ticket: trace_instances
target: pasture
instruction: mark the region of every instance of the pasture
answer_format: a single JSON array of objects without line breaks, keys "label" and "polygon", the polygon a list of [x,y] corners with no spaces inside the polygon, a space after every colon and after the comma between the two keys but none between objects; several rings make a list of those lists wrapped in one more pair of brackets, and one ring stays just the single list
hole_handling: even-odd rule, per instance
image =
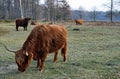
[{"label": "pasture", "polygon": [[10,52],[6,51],[6,50],[3,45],[3,43],[7,45],[8,48],[15,50],[17,50],[21,48],[24,42],[34,26],[29,25],[28,27],[28,31],[23,31],[23,28],[19,28],[21,29],[17,32],[15,28],[15,24],[12,22],[7,23],[1,22],[0,23],[0,79],[120,79],[120,26],[91,26],[81,25],[81,26],[73,24],[74,23],[65,23],[65,26],[68,30],[68,57],[67,62],[64,63],[62,59],[61,53],[59,53],[58,63],[53,63],[53,54],[49,54],[45,62],[45,68],[43,72],[42,73],[37,70],[36,66],[37,62],[33,60],[30,65],[25,72],[22,73],[18,71],[17,66],[15,62],[14,54]]}]

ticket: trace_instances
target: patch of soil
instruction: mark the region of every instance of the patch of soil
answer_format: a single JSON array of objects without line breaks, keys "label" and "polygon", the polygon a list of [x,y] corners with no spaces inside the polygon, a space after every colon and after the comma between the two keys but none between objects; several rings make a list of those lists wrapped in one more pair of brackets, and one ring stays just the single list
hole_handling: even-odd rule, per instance
[{"label": "patch of soil", "polygon": [[85,25],[90,26],[120,26],[120,22],[112,22],[100,21],[95,21],[97,22],[91,21],[87,21],[86,20]]},{"label": "patch of soil", "polygon": [[13,72],[17,70],[17,65],[15,64],[8,64],[10,65],[2,66],[0,68],[0,74],[5,74],[11,72]]}]

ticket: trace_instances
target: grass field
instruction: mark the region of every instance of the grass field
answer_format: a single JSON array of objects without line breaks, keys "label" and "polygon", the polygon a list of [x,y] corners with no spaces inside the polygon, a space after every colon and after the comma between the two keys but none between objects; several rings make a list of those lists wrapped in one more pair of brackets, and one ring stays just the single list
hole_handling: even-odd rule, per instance
[{"label": "grass field", "polygon": [[[68,57],[67,62],[64,63],[62,60],[62,57],[60,53],[59,54],[59,59],[57,63],[53,63],[53,54],[49,54],[46,60],[45,65],[45,69],[42,73],[37,70],[36,65],[36,61],[32,61],[29,67],[26,71],[22,73],[17,70],[17,66],[15,62],[14,55],[14,54],[7,51],[5,49],[3,46],[3,42],[5,44],[11,49],[17,50],[21,48],[23,44],[30,32],[33,28],[33,26],[29,26],[28,29],[28,31],[23,31],[23,28],[20,28],[20,31],[15,31],[15,27],[14,23],[0,23],[0,79],[120,79],[120,26],[87,26],[83,25],[81,26],[77,26],[73,24],[69,24],[69,23],[65,25],[68,30],[69,33],[68,38]],[[79,29],[77,30],[72,30],[74,29]]]}]

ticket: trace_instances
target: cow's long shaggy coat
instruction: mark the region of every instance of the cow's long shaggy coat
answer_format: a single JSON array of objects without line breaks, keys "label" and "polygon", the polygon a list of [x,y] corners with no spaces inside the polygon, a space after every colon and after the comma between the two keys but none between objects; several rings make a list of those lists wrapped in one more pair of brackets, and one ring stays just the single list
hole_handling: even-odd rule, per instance
[{"label": "cow's long shaggy coat", "polygon": [[48,53],[52,53],[53,52],[55,53],[54,58],[54,62],[58,61],[57,60],[58,50],[61,49],[61,53],[63,57],[63,60],[66,61],[66,57],[67,45],[67,30],[63,27],[65,26],[51,25],[37,25],[32,31],[24,43],[22,49],[18,50],[20,51],[15,52],[16,55],[15,56],[16,62],[18,66],[18,70],[22,72],[25,71],[28,66],[29,66],[30,62],[32,59],[37,60],[37,67],[41,70],[43,70],[44,66],[44,62],[46,58]]}]

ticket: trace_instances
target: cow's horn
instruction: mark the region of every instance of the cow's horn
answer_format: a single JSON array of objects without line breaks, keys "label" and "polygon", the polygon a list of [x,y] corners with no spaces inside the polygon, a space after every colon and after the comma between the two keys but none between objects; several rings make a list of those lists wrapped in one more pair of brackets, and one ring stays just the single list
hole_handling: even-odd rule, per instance
[{"label": "cow's horn", "polygon": [[6,45],[4,43],[4,47],[5,47],[7,51],[15,53],[17,51],[13,50],[8,49]]}]

